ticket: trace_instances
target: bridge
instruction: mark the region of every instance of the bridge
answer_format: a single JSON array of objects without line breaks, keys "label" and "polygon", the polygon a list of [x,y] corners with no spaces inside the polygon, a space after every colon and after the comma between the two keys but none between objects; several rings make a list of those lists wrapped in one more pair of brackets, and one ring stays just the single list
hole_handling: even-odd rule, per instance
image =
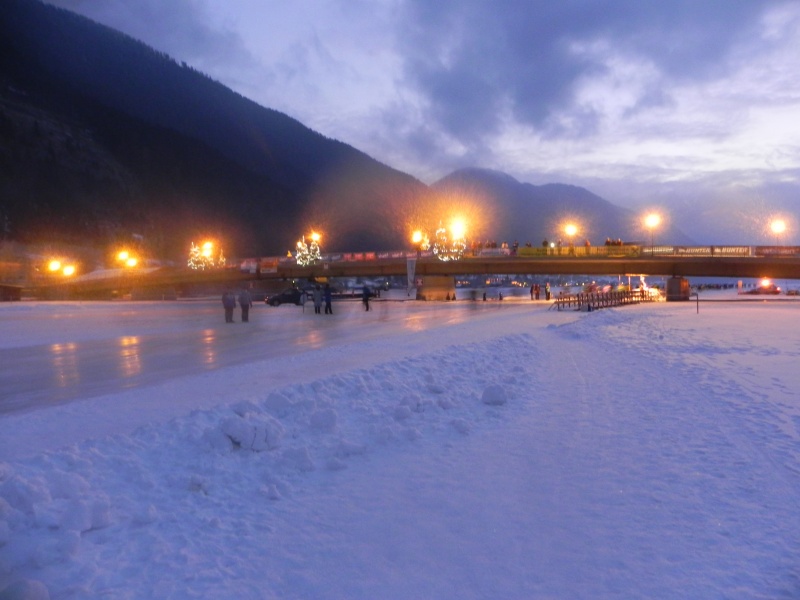
[{"label": "bridge", "polygon": [[301,268],[293,259],[281,258],[271,263],[271,271],[259,271],[261,276],[294,279],[314,277],[406,276],[408,260],[415,260],[415,273],[420,276],[431,275],[618,275],[637,274],[657,276],[762,278],[800,279],[800,247],[774,246],[661,246],[624,245],[616,246],[557,248],[481,249],[466,252],[462,259],[455,261],[440,261],[430,252],[394,252],[341,254],[329,255],[313,265]]},{"label": "bridge", "polygon": [[516,252],[507,248],[470,250],[459,260],[441,261],[430,252],[373,252],[329,254],[311,266],[299,266],[293,258],[279,257],[244,259],[232,267],[197,271],[184,266],[143,270],[111,270],[107,277],[80,277],[73,280],[53,280],[40,283],[31,293],[41,297],[81,297],[134,288],[167,289],[197,285],[237,285],[245,281],[311,279],[325,277],[376,277],[407,276],[412,261],[414,276],[525,275],[593,275],[597,276],[640,275],[659,276],[800,279],[800,247],[774,246],[658,246],[627,245],[591,248],[519,248]]}]

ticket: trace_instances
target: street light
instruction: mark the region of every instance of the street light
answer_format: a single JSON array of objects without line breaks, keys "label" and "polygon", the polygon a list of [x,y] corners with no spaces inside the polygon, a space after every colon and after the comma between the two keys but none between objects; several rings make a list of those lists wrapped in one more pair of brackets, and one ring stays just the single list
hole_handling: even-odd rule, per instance
[{"label": "street light", "polygon": [[785,221],[782,219],[776,219],[771,222],[770,228],[776,237],[776,245],[780,245],[779,240],[780,236],[785,232],[787,227]]},{"label": "street light", "polygon": [[564,230],[569,240],[569,254],[574,255],[575,252],[574,247],[574,237],[578,231],[577,225],[570,223],[565,226]]},{"label": "street light", "polygon": [[661,222],[661,216],[655,213],[651,213],[645,217],[644,223],[646,227],[650,230],[651,240],[651,255],[655,254],[654,253],[654,232],[655,228],[659,226]]},{"label": "street light", "polygon": [[451,224],[450,228],[450,232],[453,240],[459,240],[465,238],[466,234],[466,224],[461,218],[456,218]]},{"label": "street light", "polygon": [[138,263],[138,258],[134,256],[127,250],[120,250],[117,255],[117,260],[125,267],[131,268],[135,267]]},{"label": "street light", "polygon": [[74,276],[78,268],[73,264],[66,264],[62,259],[50,259],[46,266],[48,272],[54,276],[58,274],[67,277]]},{"label": "street light", "polygon": [[412,234],[411,241],[413,245],[417,252],[418,257],[420,256],[422,251],[428,250],[430,246],[429,238],[426,234],[419,230],[415,230]]}]

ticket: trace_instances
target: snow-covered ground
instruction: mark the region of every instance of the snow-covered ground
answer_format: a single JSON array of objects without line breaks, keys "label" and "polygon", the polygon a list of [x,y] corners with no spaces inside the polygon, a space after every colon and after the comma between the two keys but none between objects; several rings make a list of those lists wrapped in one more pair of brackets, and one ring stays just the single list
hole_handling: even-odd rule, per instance
[{"label": "snow-covered ground", "polygon": [[[255,308],[252,324],[225,325],[215,302],[206,314],[178,306],[173,320],[160,304],[16,304],[0,306],[0,348],[20,378],[30,377],[29,361],[40,361],[66,388],[89,376],[79,369],[81,351],[102,353],[105,342],[123,364],[113,378],[99,380],[86,399],[63,395],[53,407],[38,403],[0,415],[0,591],[0,598],[479,599],[800,598],[800,340],[796,335],[800,304],[793,302],[701,302],[648,304],[586,313],[548,311],[548,304],[516,300],[502,303],[378,303],[368,314],[356,303],[336,304],[333,318],[289,308]],[[157,354],[176,365],[155,378],[137,378],[155,347],[190,343],[194,331],[203,331],[208,344],[234,357],[198,368],[189,351]],[[285,329],[306,340],[283,353],[260,357],[234,349],[262,335],[265,343]],[[136,338],[137,352],[125,354],[122,338]],[[2,404],[20,400],[0,388]],[[65,355],[52,347],[74,344]]]}]

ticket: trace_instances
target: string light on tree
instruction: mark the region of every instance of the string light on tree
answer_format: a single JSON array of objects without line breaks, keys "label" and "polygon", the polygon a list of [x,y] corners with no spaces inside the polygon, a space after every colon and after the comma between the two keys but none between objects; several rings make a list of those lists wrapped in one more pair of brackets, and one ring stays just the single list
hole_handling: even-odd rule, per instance
[{"label": "string light on tree", "polygon": [[220,247],[218,255],[213,242],[207,241],[200,246],[196,246],[192,241],[188,263],[189,267],[196,270],[203,270],[216,267],[223,268],[226,262],[222,249]]},{"label": "string light on tree", "polygon": [[296,251],[295,258],[298,265],[302,267],[311,265],[322,259],[319,242],[321,238],[320,234],[313,232],[310,236],[310,243],[306,241],[305,236],[296,244]]},{"label": "string light on tree", "polygon": [[435,232],[433,247],[434,254],[438,259],[446,262],[458,260],[462,257],[467,246],[465,237],[466,229],[464,222],[460,220],[456,220],[451,225],[448,236],[448,230],[440,224],[439,228]]}]

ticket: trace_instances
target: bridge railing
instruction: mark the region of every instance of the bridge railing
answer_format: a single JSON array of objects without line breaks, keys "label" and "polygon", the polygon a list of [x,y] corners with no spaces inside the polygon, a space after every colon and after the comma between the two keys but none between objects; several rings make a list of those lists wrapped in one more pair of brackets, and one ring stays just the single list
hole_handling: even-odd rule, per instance
[{"label": "bridge railing", "polygon": [[[472,247],[467,248],[464,254],[463,260],[485,259],[546,258],[657,258],[661,257],[710,258],[741,257],[764,258],[800,258],[800,246],[763,246],[729,245],[692,246],[674,245],[648,245],[640,243],[620,244],[613,243],[609,245],[591,246],[579,245],[573,246],[565,245],[553,247],[534,247],[524,246],[516,249],[505,247],[496,248]],[[322,256],[321,262],[326,263],[392,261],[404,261],[411,258],[434,260],[435,256],[431,250],[421,252],[400,250],[395,251],[341,253],[327,253]],[[291,256],[240,259],[240,270],[255,272],[259,270],[264,273],[276,271],[279,265],[295,264],[295,258]]]}]

